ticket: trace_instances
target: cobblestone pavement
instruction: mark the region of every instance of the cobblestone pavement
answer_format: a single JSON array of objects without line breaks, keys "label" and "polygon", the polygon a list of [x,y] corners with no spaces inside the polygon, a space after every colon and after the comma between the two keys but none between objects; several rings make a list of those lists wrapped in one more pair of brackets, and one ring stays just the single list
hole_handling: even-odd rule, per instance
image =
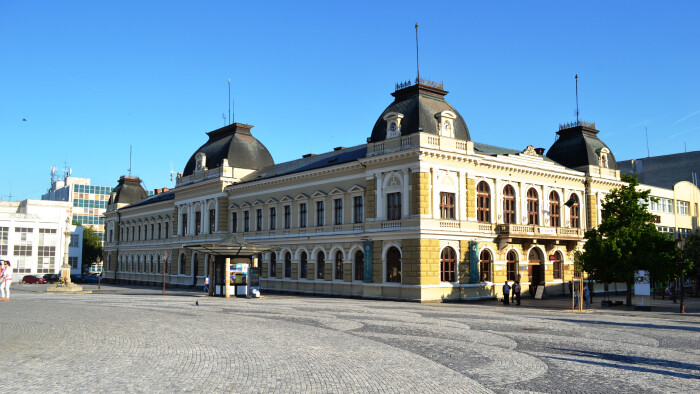
[{"label": "cobblestone pavement", "polygon": [[570,313],[563,310],[507,307],[494,303],[460,304],[425,304],[332,298],[269,296],[254,300],[211,298],[187,291],[170,291],[164,296],[154,289],[105,286],[92,294],[49,294],[32,285],[12,286],[12,301],[0,303],[0,392],[64,392],[68,391],[113,392],[383,392],[700,392],[700,318],[696,313],[684,316],[635,313]]}]

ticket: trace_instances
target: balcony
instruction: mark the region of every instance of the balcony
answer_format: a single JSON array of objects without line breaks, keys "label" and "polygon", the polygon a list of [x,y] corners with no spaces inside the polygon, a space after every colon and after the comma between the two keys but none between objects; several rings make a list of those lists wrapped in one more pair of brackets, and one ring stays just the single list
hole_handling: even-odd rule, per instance
[{"label": "balcony", "polygon": [[533,225],[507,224],[500,224],[496,226],[496,232],[499,237],[510,238],[521,238],[534,239],[553,240],[578,241],[583,239],[584,233],[582,229],[576,228],[548,227]]}]

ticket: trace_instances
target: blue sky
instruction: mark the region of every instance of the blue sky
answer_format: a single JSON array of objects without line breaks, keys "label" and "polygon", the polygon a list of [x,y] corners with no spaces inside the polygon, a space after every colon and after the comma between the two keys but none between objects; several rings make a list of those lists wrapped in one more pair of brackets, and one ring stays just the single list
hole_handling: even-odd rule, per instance
[{"label": "blue sky", "polygon": [[559,123],[575,120],[574,74],[579,74],[580,118],[597,124],[600,135],[620,161],[648,155],[643,125],[647,125],[652,156],[700,150],[700,1],[586,1],[403,2],[145,1],[0,1],[0,132],[3,144],[0,177],[0,199],[39,198],[50,185],[50,166],[71,167],[74,176],[91,178],[96,185],[113,186],[129,167],[129,144],[133,145],[132,173],[141,177],[148,189],[170,186],[170,170],[182,171],[187,160],[206,139],[205,132],[224,126],[223,113],[228,114],[228,77],[231,81],[235,120],[254,125],[253,134],[266,145],[277,163],[295,159],[306,153],[323,153],[337,146],[353,146],[364,142],[381,112],[391,103],[394,83],[416,77],[414,23],[419,23],[421,76],[444,82],[449,102],[462,114],[475,141],[516,149],[552,146]]}]

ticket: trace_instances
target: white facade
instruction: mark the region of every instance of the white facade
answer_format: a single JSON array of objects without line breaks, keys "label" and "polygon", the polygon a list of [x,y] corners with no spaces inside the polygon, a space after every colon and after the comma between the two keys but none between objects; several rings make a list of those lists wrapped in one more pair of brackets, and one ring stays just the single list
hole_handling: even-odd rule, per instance
[{"label": "white facade", "polygon": [[66,248],[66,225],[70,231],[71,241],[69,248],[69,260],[72,264],[71,273],[79,275],[81,271],[82,261],[82,226],[70,225],[70,219],[72,215],[72,204],[68,202],[36,200],[27,200],[20,201],[0,201],[0,259],[10,261],[13,267],[13,280],[20,281],[24,275],[31,274],[41,276],[50,273],[59,273],[63,261]]}]

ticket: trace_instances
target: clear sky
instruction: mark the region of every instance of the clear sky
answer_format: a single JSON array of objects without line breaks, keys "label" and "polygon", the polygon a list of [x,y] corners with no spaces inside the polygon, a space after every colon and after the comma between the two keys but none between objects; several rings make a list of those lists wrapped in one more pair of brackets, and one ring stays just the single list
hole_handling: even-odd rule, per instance
[{"label": "clear sky", "polygon": [[501,1],[477,2],[403,1],[394,3],[379,1],[60,1],[0,0],[0,135],[2,139],[0,199],[39,198],[50,186],[50,166],[71,167],[74,176],[92,178],[93,185],[114,186],[129,169],[129,144],[133,145],[132,174],[142,177],[146,189],[170,186],[170,170],[183,171],[186,161],[207,138],[205,133],[226,124],[221,114],[228,114],[228,81],[229,77],[236,121],[254,125],[253,133],[269,150],[277,163],[295,159],[306,153],[322,153],[338,146],[352,146],[364,143],[381,112],[391,103],[394,83],[416,77],[415,23],[419,23],[420,75],[444,82],[448,101],[463,115],[474,141],[516,149],[552,146],[559,123],[575,120],[575,74],[579,75],[580,118],[594,123],[618,160],[647,157],[646,125],[651,156],[700,150],[700,1]]}]

